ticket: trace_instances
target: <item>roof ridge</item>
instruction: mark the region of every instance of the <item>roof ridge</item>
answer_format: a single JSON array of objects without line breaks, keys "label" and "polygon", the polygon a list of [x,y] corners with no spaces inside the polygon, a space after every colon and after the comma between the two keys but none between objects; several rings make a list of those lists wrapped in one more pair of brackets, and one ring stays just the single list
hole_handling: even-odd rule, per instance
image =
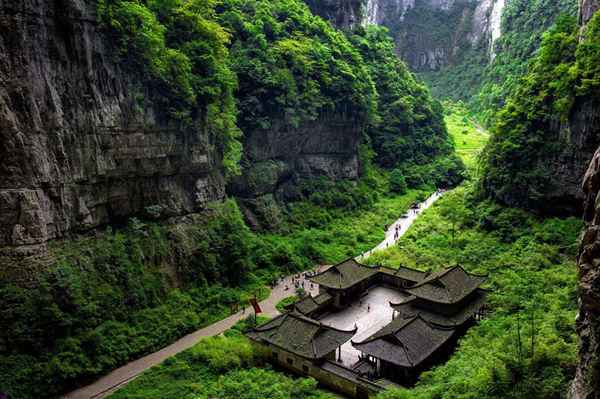
[{"label": "roof ridge", "polygon": [[271,324],[274,324],[275,321],[286,318],[291,312],[285,312],[268,321],[261,326],[255,326],[252,330],[259,331],[268,331],[278,327],[282,324],[281,323],[267,327],[264,326]]},{"label": "roof ridge", "polygon": [[[421,318],[418,314],[408,319],[402,319],[407,321],[397,329],[393,331],[380,336],[375,336],[378,332],[387,327],[391,325],[394,321],[394,320],[383,327],[378,331],[373,334],[362,342],[356,342],[356,344],[359,345],[369,343],[375,340],[380,339],[385,339],[386,337],[393,336],[397,341],[397,337],[394,335],[399,331],[403,329],[414,321],[418,318]],[[355,342],[351,341],[354,345]],[[394,319],[397,320],[399,319]]]},{"label": "roof ridge", "polygon": [[456,268],[460,266],[456,266],[452,267],[449,267],[437,272],[433,272],[430,276],[427,277],[422,281],[409,288],[414,288],[419,287],[437,280],[446,275],[451,271],[456,269]]},{"label": "roof ridge", "polygon": [[352,330],[345,330],[334,327],[311,318],[301,314],[301,313],[294,311],[290,311],[292,312],[284,313],[286,314],[301,320],[306,321],[320,328],[323,328],[339,332],[347,333],[356,332],[356,328]]},{"label": "roof ridge", "polygon": [[392,307],[397,306],[408,304],[416,300],[417,298],[416,296],[412,295],[411,296],[402,302],[396,303],[391,302],[393,301],[389,301],[389,305]]},{"label": "roof ridge", "polygon": [[414,366],[414,362],[409,354],[409,352],[406,346],[396,337],[397,341],[401,343],[401,345],[400,345],[405,354],[406,358],[411,366]]},{"label": "roof ridge", "polygon": [[490,276],[486,274],[478,274],[467,271],[461,264],[457,264],[451,269],[460,269],[467,275],[473,277],[484,277],[486,278]]}]

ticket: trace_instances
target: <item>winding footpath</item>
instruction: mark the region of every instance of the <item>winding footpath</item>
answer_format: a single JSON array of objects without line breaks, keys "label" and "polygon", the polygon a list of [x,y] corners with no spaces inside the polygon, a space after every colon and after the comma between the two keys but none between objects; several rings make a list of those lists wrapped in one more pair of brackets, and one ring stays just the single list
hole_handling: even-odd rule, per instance
[{"label": "winding footpath", "polygon": [[[91,384],[66,394],[62,398],[71,399],[97,399],[106,397],[125,385],[146,370],[179,353],[195,345],[202,338],[218,335],[229,329],[241,320],[252,314],[252,308],[249,307],[226,318],[185,336],[166,347],[158,351],[131,362],[113,371]],[[409,228],[421,213],[432,205],[442,196],[444,192],[436,192],[425,201],[392,224],[386,232],[384,241],[371,250],[357,257],[356,260],[362,260],[374,252],[384,249],[394,244]],[[291,279],[295,276],[288,276],[272,289],[268,298],[260,302],[260,306],[265,316],[276,317],[279,313],[275,306],[283,299],[294,294],[294,284]],[[308,281],[305,285],[307,292],[314,296],[318,294],[318,289],[315,285],[311,290]],[[319,266],[314,270],[320,272],[327,266]],[[398,226],[398,236],[396,236],[396,226]],[[305,281],[303,276],[300,281]]]},{"label": "winding footpath", "polygon": [[[383,250],[395,244],[408,230],[421,213],[432,206],[446,191],[437,191],[423,202],[419,204],[416,208],[408,210],[406,214],[388,227],[383,241],[374,248],[354,258],[358,261],[360,261],[367,258],[375,252]],[[398,231],[398,235],[396,237],[396,231]]]}]

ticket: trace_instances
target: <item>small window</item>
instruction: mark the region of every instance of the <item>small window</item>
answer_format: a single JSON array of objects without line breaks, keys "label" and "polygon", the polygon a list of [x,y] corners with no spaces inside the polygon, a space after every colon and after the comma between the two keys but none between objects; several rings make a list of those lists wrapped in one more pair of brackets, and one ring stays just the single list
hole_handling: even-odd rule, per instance
[{"label": "small window", "polygon": [[303,364],[302,369],[304,373],[308,373],[309,371],[309,370],[308,366],[304,365]]},{"label": "small window", "polygon": [[291,365],[293,364],[293,360],[291,358],[287,358],[287,363]]},{"label": "small window", "polygon": [[276,352],[272,352],[272,358],[276,360],[277,358],[278,360],[278,353]]}]

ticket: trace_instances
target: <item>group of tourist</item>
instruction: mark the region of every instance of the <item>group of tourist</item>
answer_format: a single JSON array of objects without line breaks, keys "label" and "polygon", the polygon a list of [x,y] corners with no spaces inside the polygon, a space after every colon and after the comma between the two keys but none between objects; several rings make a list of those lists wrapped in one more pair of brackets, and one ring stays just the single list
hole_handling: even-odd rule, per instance
[{"label": "group of tourist", "polygon": [[[310,272],[304,272],[292,276],[292,285],[293,283],[296,290],[302,289],[306,289],[307,283],[306,279],[313,276],[317,274],[317,272],[312,273]],[[286,284],[284,288],[285,291],[289,290],[290,286]],[[314,285],[311,281],[310,286],[310,290],[314,289]]]}]

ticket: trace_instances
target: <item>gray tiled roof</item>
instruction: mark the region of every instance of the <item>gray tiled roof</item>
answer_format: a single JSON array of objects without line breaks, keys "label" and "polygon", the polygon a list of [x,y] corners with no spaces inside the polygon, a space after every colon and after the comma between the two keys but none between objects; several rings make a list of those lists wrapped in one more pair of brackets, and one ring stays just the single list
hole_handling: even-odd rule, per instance
[{"label": "gray tiled roof", "polygon": [[467,273],[462,267],[457,266],[433,273],[411,288],[406,289],[406,292],[414,296],[438,303],[451,304],[458,302],[470,294],[481,285],[488,278],[484,276],[479,276]]},{"label": "gray tiled roof", "polygon": [[352,338],[356,331],[347,331],[336,329],[304,316],[296,312],[289,312],[281,315],[260,326],[255,328],[246,334],[250,339],[271,344],[308,359],[320,359],[340,346]]},{"label": "gray tiled roof", "polygon": [[299,301],[294,304],[294,308],[299,312],[305,315],[310,313],[320,308],[324,304],[328,301],[332,299],[332,297],[328,292],[324,292],[314,297],[310,296],[310,295]]},{"label": "gray tiled roof", "polygon": [[359,264],[352,258],[341,263],[331,267],[325,271],[310,278],[311,281],[324,287],[336,289],[347,289],[364,280],[376,274],[379,271],[375,268]]},{"label": "gray tiled roof", "polygon": [[426,272],[421,271],[401,266],[397,269],[390,268],[382,266],[378,267],[378,271],[386,274],[399,277],[409,281],[415,282],[419,282],[423,280],[426,276]]},{"label": "gray tiled roof", "polygon": [[452,327],[438,326],[428,322],[418,315],[409,319],[396,319],[362,342],[352,342],[353,346],[362,352],[402,367],[411,368],[415,367],[427,360],[432,354],[451,338],[455,331]]},{"label": "gray tiled roof", "polygon": [[470,300],[453,315],[445,315],[421,308],[416,305],[416,297],[412,297],[401,303],[397,304],[391,304],[392,308],[400,313],[399,318],[406,319],[419,315],[428,322],[443,326],[458,326],[463,324],[483,307],[487,296],[487,291],[481,289],[477,289]]}]

